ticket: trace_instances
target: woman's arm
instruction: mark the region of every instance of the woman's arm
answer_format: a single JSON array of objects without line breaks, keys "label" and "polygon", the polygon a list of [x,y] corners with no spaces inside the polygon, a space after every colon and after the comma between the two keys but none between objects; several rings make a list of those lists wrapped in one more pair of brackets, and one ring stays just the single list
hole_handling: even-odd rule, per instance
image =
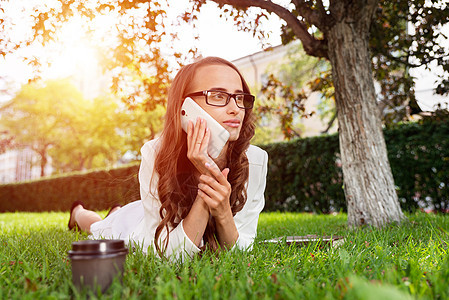
[{"label": "woman's arm", "polygon": [[[187,256],[191,257],[196,253],[200,252],[199,246],[209,217],[209,212],[206,208],[204,202],[196,200],[192,208],[187,217],[178,224],[175,228],[171,228],[169,233],[164,227],[157,242],[163,250],[165,247],[164,239],[169,235],[169,241],[164,255],[175,259]],[[160,201],[157,196],[157,190],[158,174],[154,173],[154,162],[158,146],[154,140],[145,144],[141,149],[142,159],[139,171],[140,192],[142,201],[144,208],[145,228],[143,234],[144,239],[152,245],[154,241],[155,231],[161,221],[159,213],[161,205]]]},{"label": "woman's arm", "polygon": [[207,205],[212,216],[215,220],[219,244],[226,248],[232,248],[237,240],[239,236],[233,217],[230,205],[230,197],[232,189],[231,184],[226,180],[230,170],[226,168],[222,171],[219,170],[217,166],[206,163],[205,166],[211,175],[201,175],[199,179],[200,179],[198,195]]},{"label": "woman's arm", "polygon": [[239,233],[235,224],[233,216],[231,211],[224,216],[220,218],[215,218],[216,222],[216,228],[218,237],[218,241],[221,246],[229,249],[233,247],[237,241],[239,237]]},{"label": "woman's arm", "polygon": [[[181,253],[187,253],[191,256],[192,254],[200,251],[199,247],[201,243],[210,215],[208,207],[204,201],[197,197],[188,214],[178,225],[169,232],[164,229],[161,233],[158,242],[161,248],[165,248],[163,241],[169,234],[169,240],[165,255],[170,257],[173,253],[177,256]],[[142,160],[139,174],[139,178],[141,193],[141,198],[144,202],[146,225],[152,236],[154,240],[154,232],[161,220],[159,214],[160,206],[160,202],[157,196],[157,184],[158,178],[157,174],[153,174],[154,168],[154,161],[156,154],[155,142],[151,144],[147,144],[142,147]],[[215,165],[213,161],[207,154],[207,147],[211,133],[206,128],[206,123],[200,119],[198,119],[194,129],[193,123],[189,123],[187,136],[188,151],[187,155],[197,169],[200,174],[208,173],[204,163],[208,162]]]},{"label": "woman's arm", "polygon": [[[200,182],[198,186],[198,195],[190,214],[184,221],[184,228],[188,236],[196,243],[195,237],[203,236],[209,217],[209,213],[214,217],[216,224],[218,242],[222,246],[230,248],[233,246],[238,238],[238,233],[234,222],[229,200],[231,192],[231,186],[227,180],[229,169],[220,170],[216,164],[207,153],[207,147],[210,137],[210,132],[206,127],[205,121],[199,118],[194,127],[192,122],[188,122],[187,143],[188,149],[187,156],[197,170],[201,175],[199,178]],[[197,205],[197,200],[202,203]]]},{"label": "woman's arm", "polygon": [[231,186],[227,181],[227,169],[223,170],[221,173],[213,167],[209,166],[210,171],[218,183],[207,176],[201,176],[200,180],[207,181],[209,186],[214,186],[214,191],[208,187],[209,194],[214,196],[204,198],[210,207],[216,207],[210,210],[216,221],[218,240],[220,245],[228,247],[235,246],[241,249],[248,249],[251,247],[257,232],[257,227],[259,216],[265,204],[264,198],[264,194],[266,183],[268,156],[266,152],[254,146],[250,146],[252,147],[247,153],[250,163],[249,178],[247,190],[248,198],[242,210],[233,217],[229,204],[229,196],[223,197]]},{"label": "woman's arm", "polygon": [[197,197],[194,202],[188,214],[184,220],[182,225],[185,233],[194,244],[199,247],[203,237],[209,218],[209,211],[208,207],[203,200]]}]

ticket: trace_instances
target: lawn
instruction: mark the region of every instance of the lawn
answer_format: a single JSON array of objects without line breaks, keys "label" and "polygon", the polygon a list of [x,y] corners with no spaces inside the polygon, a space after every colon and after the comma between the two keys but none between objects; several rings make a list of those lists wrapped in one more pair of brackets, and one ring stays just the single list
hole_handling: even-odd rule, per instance
[{"label": "lawn", "polygon": [[[145,256],[138,252],[128,254],[122,283],[116,279],[106,293],[83,291],[79,292],[71,285],[71,268],[66,256],[72,241],[86,239],[85,235],[66,231],[67,213],[2,213],[0,219],[0,299],[57,299],[86,298],[87,294],[92,298],[123,299],[165,299],[169,298],[186,299],[257,299],[261,298],[294,299],[449,299],[449,269],[448,246],[449,216],[419,213],[408,216],[409,221],[400,226],[390,226],[382,230],[366,228],[348,232],[345,214],[329,215],[318,215],[295,213],[262,213],[259,223],[259,233],[253,250],[248,252],[236,251],[222,253],[216,256],[208,254],[183,264],[165,262],[152,255]],[[259,243],[263,240],[284,235],[308,235],[341,235],[345,237],[345,243],[335,248],[316,243],[303,247]]]}]

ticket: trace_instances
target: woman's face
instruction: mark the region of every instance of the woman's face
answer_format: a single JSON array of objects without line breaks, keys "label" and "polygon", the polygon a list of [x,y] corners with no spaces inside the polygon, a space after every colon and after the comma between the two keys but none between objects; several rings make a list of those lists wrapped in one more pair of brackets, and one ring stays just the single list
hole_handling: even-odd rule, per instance
[{"label": "woman's face", "polygon": [[[232,68],[226,65],[217,64],[215,65],[209,65],[200,67],[197,71],[190,85],[189,91],[186,93],[192,93],[207,90],[221,90],[230,93],[240,93],[244,92],[239,74]],[[212,106],[207,104],[205,96],[191,97],[230,133],[229,141],[234,141],[238,139],[242,127],[243,119],[245,115],[245,109],[239,108],[233,98],[231,98],[228,104],[223,107]]]}]

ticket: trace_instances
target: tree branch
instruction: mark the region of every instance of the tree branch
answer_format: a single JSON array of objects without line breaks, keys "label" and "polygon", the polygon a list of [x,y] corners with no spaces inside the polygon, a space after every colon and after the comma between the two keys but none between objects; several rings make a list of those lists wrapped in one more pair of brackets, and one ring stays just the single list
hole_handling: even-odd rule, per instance
[{"label": "tree branch", "polygon": [[332,117],[329,121],[326,128],[322,131],[320,132],[323,134],[327,134],[337,118],[337,114],[335,112]]},{"label": "tree branch", "polygon": [[350,0],[330,0],[329,7],[330,14],[335,21],[338,22],[345,20],[345,22],[357,23],[360,24],[359,27],[363,32],[367,32],[373,19],[375,10],[376,10],[379,0],[356,0],[358,1]]},{"label": "tree branch", "polygon": [[300,39],[307,54],[318,57],[328,58],[327,49],[327,43],[324,41],[315,39],[307,30],[307,26],[302,22],[287,9],[268,0],[210,0],[220,5],[230,5],[236,8],[241,8],[258,7],[275,14],[282,19],[287,22],[288,26],[292,29],[296,37]]},{"label": "tree branch", "polygon": [[293,2],[299,14],[306,19],[307,22],[314,25],[322,31],[325,31],[325,27],[328,26],[327,23],[327,17],[322,1],[318,1],[318,9],[313,9],[308,5],[306,4],[304,0],[293,0]]},{"label": "tree branch", "polygon": [[362,25],[363,23],[364,29],[365,31],[369,31],[370,26],[375,14],[376,9],[378,5],[379,0],[366,0],[368,1],[362,1],[367,3],[357,3],[357,7],[356,10],[360,12],[359,23],[360,21]]}]

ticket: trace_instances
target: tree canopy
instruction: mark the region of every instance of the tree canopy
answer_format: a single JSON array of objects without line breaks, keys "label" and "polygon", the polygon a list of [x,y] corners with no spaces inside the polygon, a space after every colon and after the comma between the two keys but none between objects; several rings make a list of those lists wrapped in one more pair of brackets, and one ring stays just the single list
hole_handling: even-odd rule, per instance
[{"label": "tree canopy", "polygon": [[[194,51],[187,52],[174,49],[172,41],[176,38],[177,33],[166,27],[168,22],[164,8],[168,5],[164,2],[152,1],[69,1],[59,0],[51,2],[36,2],[23,5],[17,3],[5,5],[0,8],[0,55],[6,57],[14,52],[39,71],[46,63],[50,63],[37,54],[26,50],[33,46],[48,46],[58,42],[61,30],[68,22],[76,20],[80,30],[84,30],[87,36],[101,51],[102,66],[113,76],[111,89],[132,109],[139,107],[148,110],[155,109],[159,105],[165,105],[166,96],[172,70],[194,55]],[[115,21],[106,29],[102,24],[104,16]],[[97,30],[99,26],[102,30],[99,34]],[[40,78],[38,71],[36,77],[31,79]]]},{"label": "tree canopy", "polygon": [[[174,58],[181,65],[196,55],[194,49],[169,49],[179,33],[169,30],[170,25],[167,19],[166,9],[170,2],[141,0],[135,1],[67,1],[59,0],[52,4],[36,4],[23,10],[24,14],[19,17],[33,26],[20,37],[12,35],[18,23],[5,7],[0,10],[0,55],[5,56],[34,43],[47,44],[57,38],[58,31],[64,23],[76,17],[82,17],[89,30],[94,31],[94,20],[102,15],[113,15],[117,20],[117,25],[108,32],[109,37],[103,36],[95,42],[102,45],[108,50],[102,53],[104,65],[111,69],[115,69],[113,87],[131,107],[143,102],[146,109],[151,110],[158,104],[164,104],[171,71],[167,56]],[[370,46],[376,79],[381,85],[380,100],[385,108],[401,107],[399,115],[393,117],[401,119],[406,118],[405,108],[408,104],[413,111],[418,110],[413,91],[413,81],[408,69],[421,66],[435,68],[432,62],[442,70],[436,92],[445,96],[449,90],[449,63],[447,57],[448,50],[442,45],[447,38],[438,30],[449,22],[447,5],[441,1],[423,1],[395,0],[393,1],[379,1],[370,30]],[[305,51],[308,55],[327,59],[327,38],[322,31],[334,25],[337,19],[329,11],[329,5],[321,1],[293,1],[288,5],[270,1],[215,1],[222,9],[222,17],[234,20],[238,29],[252,32],[262,39],[267,35],[262,26],[271,14],[276,14],[286,22],[282,29],[282,42],[286,44],[300,37]],[[194,22],[205,1],[191,0],[192,8],[181,16],[185,22]],[[31,55],[23,57],[35,66],[42,63],[38,57]],[[327,11],[323,19],[318,17]]]},{"label": "tree canopy", "polygon": [[[370,30],[370,50],[374,77],[379,87],[377,98],[379,105],[379,111],[386,126],[409,120],[413,114],[421,112],[416,100],[414,88],[415,82],[409,70],[423,66],[429,69],[440,68],[439,83],[435,91],[436,94],[447,95],[449,91],[447,83],[449,78],[449,74],[447,54],[449,50],[445,44],[447,37],[439,30],[448,22],[449,14],[449,9],[439,1],[433,1],[431,6],[423,1],[394,0],[396,1],[380,1],[374,15]],[[317,91],[323,96],[322,107],[329,120],[328,128],[337,117],[334,109],[332,113],[333,102],[333,85],[330,67],[324,68],[307,82],[297,77],[306,69],[299,65],[309,59],[299,51],[294,55],[290,55],[289,61],[278,74],[272,74],[262,89],[268,99],[274,99],[274,90],[284,100],[285,106],[280,110],[277,105],[266,105],[261,112],[265,114],[277,114],[281,120],[282,129],[286,138],[290,138],[297,135],[292,125],[293,116],[300,118],[302,103],[307,97],[304,87],[310,92]],[[294,5],[299,5],[303,12],[318,14],[320,1],[293,1]],[[293,32],[292,28],[288,24],[283,27],[283,42],[287,44],[298,38]],[[225,3],[237,6],[233,1],[215,1],[222,5],[224,13],[230,18],[230,11]],[[325,39],[316,27],[311,26],[309,30],[314,38]],[[308,51],[310,55],[326,59],[326,55],[320,55],[321,51],[313,52]],[[300,19],[307,20],[307,13],[302,17],[299,13],[300,9],[292,13]],[[247,10],[238,10],[240,17],[252,15]],[[265,12],[260,12],[257,16],[261,20],[268,16]],[[259,7],[270,7],[257,1],[253,5]],[[277,7],[281,16],[285,12],[272,2],[272,7]],[[239,18],[235,25],[241,26]],[[257,31],[259,27],[255,26],[251,29]],[[305,6],[310,5],[309,11]],[[303,26],[307,25],[306,21]]]},{"label": "tree canopy", "polygon": [[3,105],[1,109],[1,123],[3,128],[7,128],[9,135],[14,137],[15,146],[24,147],[28,147],[35,151],[41,157],[41,175],[44,175],[45,166],[49,158],[49,150],[57,145],[60,139],[69,140],[70,125],[72,119],[85,116],[75,116],[76,112],[80,111],[76,105],[83,104],[84,100],[80,92],[67,82],[49,82],[46,86],[40,86],[37,84],[26,86],[10,101]]},{"label": "tree canopy", "polygon": [[41,83],[33,83],[25,85],[13,99],[2,106],[0,122],[1,126],[6,129],[9,139],[14,138],[14,146],[19,147],[28,147],[38,153],[41,159],[41,171],[51,156],[52,166],[56,172],[63,172],[110,166],[118,162],[126,152],[130,152],[132,158],[136,158],[143,143],[152,138],[162,127],[162,117],[165,111],[161,105],[151,112],[127,110],[116,98],[109,96],[104,96],[93,99],[87,99],[67,80],[54,80]]}]

